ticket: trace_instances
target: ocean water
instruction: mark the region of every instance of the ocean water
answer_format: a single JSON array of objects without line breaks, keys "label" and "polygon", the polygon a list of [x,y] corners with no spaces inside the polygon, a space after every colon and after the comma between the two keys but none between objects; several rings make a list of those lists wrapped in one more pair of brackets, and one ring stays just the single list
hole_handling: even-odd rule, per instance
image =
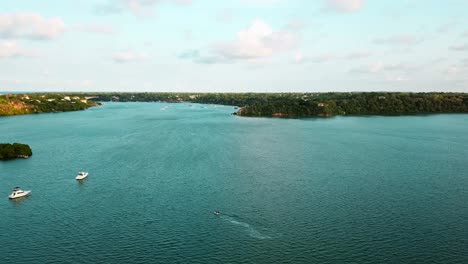
[{"label": "ocean water", "polygon": [[[325,119],[292,119],[250,118],[231,116],[234,107],[192,104],[136,103],[107,103],[101,107],[79,112],[34,115],[0,118],[0,142],[22,142],[31,145],[34,154],[30,159],[0,162],[0,263],[313,263],[468,263],[468,115],[441,115],[394,117],[340,117]],[[33,191],[28,198],[10,202],[7,197],[15,185]],[[82,170],[89,171],[88,179],[80,183],[75,180],[76,173]],[[223,212],[219,217],[212,213],[216,210]]]}]

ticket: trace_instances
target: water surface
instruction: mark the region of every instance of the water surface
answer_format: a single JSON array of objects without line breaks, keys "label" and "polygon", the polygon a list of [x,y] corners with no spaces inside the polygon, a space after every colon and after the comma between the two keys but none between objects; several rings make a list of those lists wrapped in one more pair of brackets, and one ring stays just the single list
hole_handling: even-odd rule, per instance
[{"label": "water surface", "polygon": [[[103,106],[79,112],[22,116],[0,118],[0,142],[22,142],[31,145],[34,155],[29,159],[0,163],[0,256],[0,264],[19,260],[23,263],[355,263],[468,263],[468,115],[446,115],[395,117],[341,117],[326,119],[293,119],[247,118],[232,116],[233,107],[224,106],[152,103],[107,103]],[[31,197],[17,201],[8,201],[7,196],[16,185],[32,191]],[[79,184],[74,178],[79,170],[89,171],[90,177]],[[214,216],[213,210],[222,210],[222,216]]]}]

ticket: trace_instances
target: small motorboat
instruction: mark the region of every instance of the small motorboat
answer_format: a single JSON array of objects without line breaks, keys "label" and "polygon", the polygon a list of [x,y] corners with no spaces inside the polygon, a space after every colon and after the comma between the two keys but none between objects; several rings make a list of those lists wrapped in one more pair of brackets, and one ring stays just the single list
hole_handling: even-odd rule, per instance
[{"label": "small motorboat", "polygon": [[218,210],[213,213],[216,215],[220,215],[222,213]]},{"label": "small motorboat", "polygon": [[8,199],[14,199],[27,196],[31,192],[30,190],[26,191],[21,190],[19,187],[15,187],[12,192],[8,197],[10,198]]},{"label": "small motorboat", "polygon": [[86,178],[88,176],[88,172],[79,172],[77,176],[76,175],[76,180],[82,180]]}]

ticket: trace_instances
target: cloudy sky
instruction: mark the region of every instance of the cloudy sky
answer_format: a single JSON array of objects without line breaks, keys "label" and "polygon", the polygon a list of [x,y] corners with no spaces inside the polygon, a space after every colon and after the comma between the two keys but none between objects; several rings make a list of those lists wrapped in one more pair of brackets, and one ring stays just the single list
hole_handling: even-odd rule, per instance
[{"label": "cloudy sky", "polygon": [[154,91],[259,92],[384,91],[468,91],[468,0],[181,0],[20,0],[0,0],[0,91]]}]

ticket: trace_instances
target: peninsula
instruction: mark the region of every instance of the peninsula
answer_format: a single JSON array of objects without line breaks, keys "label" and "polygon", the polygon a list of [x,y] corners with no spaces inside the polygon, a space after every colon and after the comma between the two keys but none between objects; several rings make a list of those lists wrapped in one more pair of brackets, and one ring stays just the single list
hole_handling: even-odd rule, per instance
[{"label": "peninsula", "polygon": [[27,114],[48,113],[84,110],[90,107],[96,106],[100,103],[87,99],[85,96],[73,96],[57,93],[52,93],[38,94],[32,93],[34,94],[14,94],[0,95],[0,116],[20,115]]},{"label": "peninsula", "polygon": [[231,105],[239,108],[234,114],[241,116],[264,117],[324,117],[354,115],[405,115],[451,113],[468,113],[468,93],[443,93],[439,92],[421,93],[395,92],[340,92],[318,93],[158,93],[154,92],[148,93],[97,93],[72,93],[67,95],[51,93],[44,94],[12,95],[0,96],[0,115],[7,115],[37,113],[83,110],[106,101],[129,102],[165,102],[174,103],[189,102],[194,103]]},{"label": "peninsula", "polygon": [[19,158],[28,158],[32,155],[32,151],[29,145],[17,143],[10,144],[8,143],[0,143],[0,160],[9,160]]},{"label": "peninsula", "polygon": [[167,102],[187,102],[207,104],[217,104],[239,106],[238,110],[235,114],[241,116],[272,117],[327,117],[341,115],[405,115],[447,113],[468,113],[468,93],[413,93],[391,92],[332,92],[328,93],[95,93],[86,95],[95,97],[97,101],[144,102],[162,101]]}]

